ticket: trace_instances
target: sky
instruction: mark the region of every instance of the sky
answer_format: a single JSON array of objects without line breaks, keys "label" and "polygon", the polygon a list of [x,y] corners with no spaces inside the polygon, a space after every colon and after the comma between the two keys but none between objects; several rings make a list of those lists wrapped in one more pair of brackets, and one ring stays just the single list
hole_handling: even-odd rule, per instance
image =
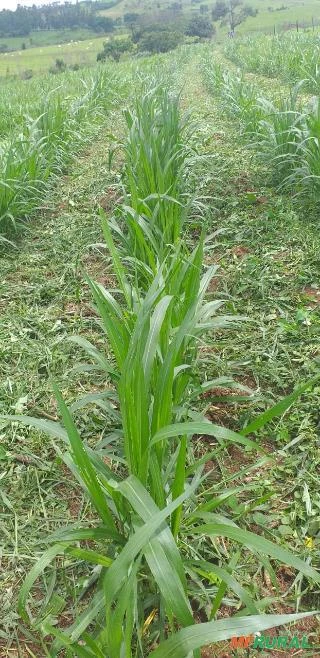
[{"label": "sky", "polygon": [[[17,5],[17,4],[21,4],[25,6],[31,6],[34,4],[38,6],[44,4],[50,4],[55,1],[58,1],[56,0],[19,0],[6,0],[0,0],[0,10],[4,9],[8,9],[15,10]],[[59,1],[62,2],[62,0]]]}]

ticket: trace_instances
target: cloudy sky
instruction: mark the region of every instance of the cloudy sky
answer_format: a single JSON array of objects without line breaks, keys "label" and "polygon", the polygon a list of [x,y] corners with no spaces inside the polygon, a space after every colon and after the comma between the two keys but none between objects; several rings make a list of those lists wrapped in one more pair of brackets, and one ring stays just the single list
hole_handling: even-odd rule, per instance
[{"label": "cloudy sky", "polygon": [[38,5],[45,4],[49,4],[57,0],[19,0],[6,0],[0,0],[0,10],[5,9],[16,9],[17,4],[21,4],[27,6],[32,6],[33,4]]}]

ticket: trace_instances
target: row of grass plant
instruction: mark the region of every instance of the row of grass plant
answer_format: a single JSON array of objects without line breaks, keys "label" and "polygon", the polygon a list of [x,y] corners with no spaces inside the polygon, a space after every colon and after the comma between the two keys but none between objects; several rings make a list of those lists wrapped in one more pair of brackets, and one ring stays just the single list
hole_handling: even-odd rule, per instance
[{"label": "row of grass plant", "polygon": [[264,97],[252,82],[248,80],[242,71],[232,72],[223,68],[221,64],[215,63],[209,54],[203,62],[203,73],[205,82],[210,92],[217,97],[224,111],[229,117],[238,121],[245,140],[254,147],[257,156],[267,167],[271,174],[272,183],[286,190],[294,190],[297,195],[307,197],[309,201],[318,203],[320,198],[320,154],[319,150],[320,126],[320,111],[319,96],[306,101],[303,95],[304,80],[297,84],[287,93],[274,100]]},{"label": "row of grass plant", "polygon": [[[125,84],[110,70],[97,69],[77,81],[77,96],[69,96],[62,81],[61,90],[52,88],[42,102],[34,105],[31,113],[26,113],[21,121],[21,112],[18,120],[19,132],[13,131],[0,144],[0,241],[5,241],[21,227],[21,223],[33,214],[47,193],[49,188],[66,170],[71,158],[84,147],[96,126],[101,125],[102,118],[115,101],[120,99]],[[79,73],[72,75],[80,77]]]},{"label": "row of grass plant", "polygon": [[[48,657],[63,655],[75,658],[131,658],[135,657],[174,658],[198,657],[201,646],[237,635],[247,635],[300,618],[310,613],[287,615],[265,614],[266,602],[240,583],[235,568],[244,548],[262,560],[274,583],[273,562],[282,562],[319,584],[320,578],[311,564],[259,535],[242,528],[241,517],[235,519],[224,504],[230,496],[242,495],[248,485],[224,487],[218,482],[209,485],[205,464],[217,458],[230,442],[260,453],[264,451],[250,436],[275,416],[283,413],[311,383],[310,381],[238,432],[210,423],[197,406],[198,395],[222,381],[200,381],[197,364],[199,342],[226,329],[238,319],[221,314],[222,301],[207,297],[207,288],[216,268],[204,266],[204,229],[196,247],[190,247],[187,228],[189,202],[186,180],[191,130],[179,111],[179,100],[162,84],[145,90],[143,97],[137,97],[133,110],[124,112],[129,130],[124,145],[124,199],[111,222],[104,215],[102,221],[108,255],[116,280],[114,293],[88,278],[98,318],[106,337],[106,349],[102,352],[82,337],[72,339],[86,350],[91,362],[81,369],[101,368],[107,382],[106,390],[89,394],[69,407],[54,387],[62,423],[27,417],[7,417],[53,435],[57,451],[90,499],[94,513],[89,524],[62,528],[46,539],[48,547],[27,577],[20,594],[19,611],[23,619],[42,634]],[[57,558],[61,566],[62,557],[70,564],[86,563],[88,571],[87,588],[80,593],[72,626],[60,629],[55,617],[68,605],[59,592],[55,592],[46,571]],[[73,416],[89,404],[99,406],[107,418],[102,440],[83,442]],[[193,436],[207,435],[216,441],[212,452],[199,457],[193,449]],[[227,592],[236,603],[239,612],[229,619],[216,619]],[[235,547],[232,558],[224,560],[216,540],[225,539]],[[29,597],[34,584],[42,577],[44,596],[40,605],[39,590],[35,600]],[[199,609],[207,621],[197,623]],[[113,358],[105,356],[111,347]],[[263,453],[258,463],[266,461]]]},{"label": "row of grass plant", "polygon": [[305,89],[310,93],[320,94],[320,69],[319,65],[320,43],[320,33],[297,34],[293,32],[274,36],[262,35],[235,40],[229,43],[225,49],[226,56],[242,69],[248,71],[272,77],[278,77],[285,82],[293,85],[301,80],[305,80]]}]

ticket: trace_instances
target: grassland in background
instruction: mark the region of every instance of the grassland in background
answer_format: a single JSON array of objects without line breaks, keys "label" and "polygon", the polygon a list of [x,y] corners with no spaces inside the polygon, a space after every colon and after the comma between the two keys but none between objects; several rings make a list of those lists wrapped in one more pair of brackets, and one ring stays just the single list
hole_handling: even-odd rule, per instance
[{"label": "grassland in background", "polygon": [[[98,36],[84,29],[62,30],[42,31],[33,33],[28,37],[16,37],[0,39],[0,44],[6,44],[15,51],[0,54],[0,76],[23,75],[26,70],[31,70],[35,73],[47,72],[57,58],[62,58],[69,67],[76,64],[81,66],[94,64],[104,41],[109,38],[109,35]],[[279,32],[289,26],[293,27],[297,20],[301,28],[305,24],[311,26],[311,22],[320,23],[320,0],[309,0],[305,3],[300,0],[288,0],[284,2],[277,0],[250,0],[249,4],[258,9],[258,16],[250,17],[237,28],[237,33],[241,35],[260,31],[273,32],[274,29]],[[145,16],[149,15],[151,21],[153,13],[169,8],[172,3],[167,0],[160,0],[156,3],[148,0],[121,0],[117,5],[107,10],[102,10],[101,14],[114,19],[121,18],[126,12],[134,12]],[[182,4],[184,13],[190,17],[199,13],[199,4],[191,4],[190,0],[183,0]],[[224,41],[228,30],[228,25],[221,26],[218,21],[215,25],[217,30],[216,39]],[[216,0],[204,0],[203,4],[207,4],[210,12]],[[26,44],[26,50],[22,50],[22,43]],[[279,10],[283,6],[287,8]]]},{"label": "grassland in background", "polygon": [[[303,0],[249,0],[247,4],[258,9],[258,16],[246,19],[248,20],[237,28],[237,32],[241,34],[253,31],[260,30],[272,31],[275,25],[280,30],[284,24],[289,23],[294,24],[297,20],[301,23],[311,23],[312,18],[320,20],[320,4],[318,0],[308,0],[304,3]],[[146,14],[169,8],[172,3],[168,0],[159,0],[156,3],[151,0],[123,0],[115,6],[107,10],[101,11],[101,14],[114,18],[122,17],[126,12],[134,12],[145,15]],[[189,15],[193,15],[199,12],[199,5],[202,3],[192,4],[190,0],[182,0],[183,10]],[[216,0],[203,0],[203,4],[208,5],[210,12]],[[225,34],[229,29],[225,27],[220,30],[221,34]],[[269,12],[269,7],[273,10]],[[219,27],[219,22],[215,25]],[[282,7],[287,8],[279,10]]]},{"label": "grassland in background", "polygon": [[30,70],[35,73],[48,72],[49,68],[54,65],[56,58],[61,58],[69,66],[77,64],[80,66],[90,65],[96,62],[96,57],[107,37],[106,36],[78,41],[74,40],[66,43],[47,46],[38,47],[6,53],[0,54],[0,76],[23,75],[23,71]]},{"label": "grassland in background", "polygon": [[78,29],[50,30],[46,30],[32,31],[28,36],[10,37],[0,37],[0,46],[7,45],[9,50],[21,50],[24,44],[27,50],[34,47],[47,46],[57,44],[68,43],[73,40],[74,41],[96,38],[97,34],[90,30],[83,28],[76,28]]}]

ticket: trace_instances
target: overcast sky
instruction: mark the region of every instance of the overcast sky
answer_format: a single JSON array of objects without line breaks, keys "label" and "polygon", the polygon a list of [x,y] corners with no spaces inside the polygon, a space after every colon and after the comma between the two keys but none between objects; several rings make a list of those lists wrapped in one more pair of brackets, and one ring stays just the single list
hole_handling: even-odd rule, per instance
[{"label": "overcast sky", "polygon": [[17,0],[0,0],[0,10],[5,9],[12,9],[12,10],[16,9],[17,4],[21,4],[27,6],[31,6],[34,4],[38,6],[41,5],[46,4],[50,4],[55,1],[58,1],[56,0],[20,0],[20,2]]}]

